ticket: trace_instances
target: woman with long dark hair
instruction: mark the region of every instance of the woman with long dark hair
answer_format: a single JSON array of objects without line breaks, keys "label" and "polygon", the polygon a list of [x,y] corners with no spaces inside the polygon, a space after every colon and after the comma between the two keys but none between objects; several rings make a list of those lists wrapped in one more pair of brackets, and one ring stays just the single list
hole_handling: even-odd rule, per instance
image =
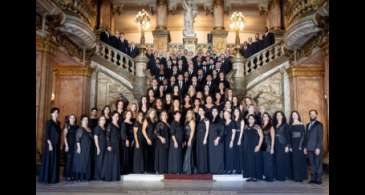
[{"label": "woman with long dark hair", "polygon": [[57,120],[60,112],[59,108],[52,108],[50,113],[52,118],[46,122],[45,131],[44,147],[42,160],[42,164],[39,176],[39,182],[46,183],[59,183],[59,168],[60,148],[61,130],[60,126],[60,122]]},{"label": "woman with long dark hair", "polygon": [[111,117],[110,112],[111,114],[111,110],[110,106],[106,105],[108,106],[104,106],[103,111],[102,109],[101,115],[105,117],[106,119],[106,125],[108,125],[111,121]]},{"label": "woman with long dark hair", "polygon": [[137,119],[134,124],[133,129],[134,139],[135,145],[134,143],[133,162],[133,173],[143,173],[144,171],[144,167],[143,150],[143,146],[144,148],[143,142],[142,125],[144,118],[144,116],[142,112],[139,112],[137,116]]},{"label": "woman with long dark hair", "polygon": [[286,118],[283,112],[282,111],[278,111],[274,113],[273,121],[273,125],[275,129],[275,135],[274,156],[274,176],[276,180],[281,181],[285,181],[289,176],[290,171],[289,154],[289,149],[290,139],[287,122],[286,123]]},{"label": "woman with long dark hair", "polygon": [[161,174],[167,173],[168,167],[168,162],[167,164],[168,158],[169,138],[169,133],[170,129],[167,119],[168,121],[168,116],[166,111],[162,111],[160,114],[160,120],[157,124],[154,130],[155,137],[156,137],[155,158],[155,169],[158,175],[159,174],[163,173]]},{"label": "woman with long dark hair", "polygon": [[141,99],[140,106],[139,110],[144,114],[142,115],[146,115],[149,108],[149,106],[147,96],[142,96]]},{"label": "woman with long dark hair", "polygon": [[199,120],[197,121],[196,140],[196,157],[197,173],[206,173],[209,171],[208,162],[208,136],[210,128],[210,121],[205,116],[205,111],[203,107],[200,107],[198,111],[199,116]]},{"label": "woman with long dark hair", "polygon": [[115,111],[112,114],[112,121],[108,125],[106,133],[107,146],[107,150],[104,157],[103,164],[103,171],[101,171],[105,174],[102,176],[104,181],[119,181],[120,179],[120,142],[121,136],[119,122],[118,124],[119,118],[119,113]]},{"label": "woman with long dark hair", "polygon": [[184,138],[184,131],[183,127],[181,123],[181,115],[180,111],[175,111],[173,115],[173,120],[170,125],[170,137],[171,135],[170,142],[169,152],[168,167],[168,173],[178,173],[178,174],[182,173],[182,165],[183,161],[182,157],[182,150]]},{"label": "woman with long dark hair", "polygon": [[290,150],[292,153],[291,163],[292,165],[292,171],[293,180],[297,182],[301,182],[306,179],[307,179],[307,168],[305,156],[303,151],[304,147],[305,126],[304,125],[301,121],[301,117],[297,111],[292,111],[291,116],[290,114],[289,126],[290,146]]},{"label": "woman with long dark hair", "polygon": [[154,129],[157,122],[157,119],[156,110],[152,108],[150,108],[143,123],[142,127],[142,131],[144,139],[144,159],[144,167],[146,172],[149,173],[153,173],[155,172],[154,165],[154,152],[155,142]]},{"label": "woman with long dark hair", "polygon": [[133,137],[133,127],[132,116],[132,112],[133,111],[129,110],[125,112],[125,118],[121,123],[120,125],[121,129],[121,134],[120,147],[121,145],[120,152],[120,161],[121,165],[120,166],[121,170],[121,174],[127,174],[131,172],[132,170],[133,158],[131,154],[129,153],[133,151],[129,148],[132,148],[131,144],[131,140]]},{"label": "woman with long dark hair", "polygon": [[223,116],[224,114],[224,119],[225,123],[224,128],[225,136],[224,134],[225,141],[224,139],[225,147],[224,146],[225,150],[224,149],[225,157],[225,172],[228,174],[234,173],[236,172],[235,165],[236,160],[237,162],[238,152],[238,148],[236,144],[235,143],[236,137],[239,137],[236,134],[236,130],[235,123],[232,121],[231,116],[231,112],[227,110],[225,110]]},{"label": "woman with long dark hair", "polygon": [[215,174],[223,174],[224,170],[224,148],[223,141],[224,127],[224,123],[219,117],[218,108],[214,107],[210,110],[212,110],[212,115],[211,128],[209,131],[208,140],[209,138],[209,144],[208,148],[209,152],[209,167],[210,173]]},{"label": "woman with long dark hair", "polygon": [[274,176],[274,172],[273,159],[274,155],[275,135],[275,131],[273,126],[272,125],[272,120],[270,115],[266,112],[265,111],[262,115],[262,122],[261,127],[263,131],[263,135],[264,137],[262,146],[263,156],[263,174],[265,178],[266,181],[273,181]]},{"label": "woman with long dark hair", "polygon": [[204,107],[206,114],[207,118],[210,120],[212,120],[213,116],[212,115],[212,109],[215,108],[213,107],[218,108],[214,106],[212,97],[211,96],[207,96],[206,99],[206,103]]},{"label": "woman with long dark hair", "polygon": [[187,146],[184,158],[183,168],[183,172],[187,174],[192,174],[194,170],[193,164],[194,166],[193,151],[192,153],[195,136],[195,127],[196,129],[195,115],[193,111],[192,110],[188,110],[186,114],[185,125],[185,138],[186,146]]},{"label": "woman with long dark hair", "polygon": [[236,134],[234,142],[235,145],[237,145],[238,151],[238,155],[234,164],[235,169],[239,174],[242,173],[243,155],[244,157],[243,147],[243,143],[242,145],[243,139],[243,134],[245,126],[245,120],[244,120],[239,108],[237,106],[233,111],[233,121],[235,126]]},{"label": "woman with long dark hair", "polygon": [[73,161],[75,150],[74,150],[76,142],[76,132],[79,127],[77,124],[76,117],[76,116],[72,114],[68,117],[69,121],[67,125],[66,123],[65,126],[63,133],[63,137],[65,146],[65,157],[64,176],[66,181],[70,181],[73,180]]},{"label": "woman with long dark hair", "polygon": [[106,151],[107,146],[106,133],[106,121],[105,116],[100,116],[102,117],[99,117],[98,125],[94,130],[94,140],[96,148],[95,156],[95,166],[94,179],[97,180],[102,180],[102,176],[104,175],[102,172],[104,155]]},{"label": "woman with long dark hair", "polygon": [[244,131],[244,140],[243,144],[244,152],[243,173],[243,177],[249,179],[246,181],[257,181],[258,178],[259,180],[260,175],[258,175],[258,169],[261,167],[258,167],[257,159],[260,158],[260,152],[259,154],[260,149],[263,139],[262,131],[260,127],[256,124],[256,119],[254,115],[250,114],[247,118],[248,121],[246,129]]},{"label": "woman with long dark hair", "polygon": [[124,119],[124,111],[125,113],[124,106],[124,101],[120,100],[117,100],[115,104],[116,110],[118,112],[119,116],[119,121],[123,121]]},{"label": "woman with long dark hair", "polygon": [[148,106],[151,107],[153,106],[155,99],[156,99],[154,90],[151,88],[147,90],[147,94]]},{"label": "woman with long dark hair", "polygon": [[80,181],[87,181],[91,179],[92,173],[92,165],[91,163],[92,159],[91,155],[95,155],[93,154],[91,149],[93,142],[93,137],[91,129],[88,126],[88,116],[84,115],[83,115],[80,120],[81,120],[81,127],[77,130],[76,135],[76,145],[74,157],[74,162],[73,171],[75,175],[75,179],[79,180]]}]

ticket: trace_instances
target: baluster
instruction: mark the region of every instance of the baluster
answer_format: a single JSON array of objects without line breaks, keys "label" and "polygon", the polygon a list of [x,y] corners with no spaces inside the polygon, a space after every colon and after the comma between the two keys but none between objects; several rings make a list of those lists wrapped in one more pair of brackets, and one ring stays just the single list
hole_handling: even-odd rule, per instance
[{"label": "baluster", "polygon": [[266,64],[267,62],[266,63],[267,57],[266,57],[268,50],[266,50],[263,52],[262,59],[262,66]]},{"label": "baluster", "polygon": [[121,54],[120,57],[120,67],[123,68],[124,68],[124,55]]},{"label": "baluster", "polygon": [[96,45],[96,49],[95,53],[98,55],[99,55],[100,49],[100,44],[98,42]]},{"label": "baluster", "polygon": [[106,47],[107,56],[106,54],[106,56],[108,61],[111,61],[112,54],[112,50],[111,49]]},{"label": "baluster", "polygon": [[277,55],[279,54],[279,50],[277,46],[275,46],[274,49],[275,50],[274,59],[275,59],[280,56]]},{"label": "baluster", "polygon": [[103,58],[104,56],[105,58],[105,48],[103,44],[99,44],[100,48],[101,46],[100,50],[101,48],[100,53]]},{"label": "baluster", "polygon": [[120,53],[116,53],[116,60],[115,64],[118,66],[120,66],[121,54]]},{"label": "baluster", "polygon": [[267,51],[269,52],[269,56],[268,63],[272,61],[273,55],[273,49],[271,48]]},{"label": "baluster", "polygon": [[257,56],[256,67],[257,68],[261,66],[261,58],[262,52],[259,52]]},{"label": "baluster", "polygon": [[284,45],[285,44],[280,44],[281,53],[281,57],[282,56],[285,54]]},{"label": "baluster", "polygon": [[245,61],[244,66],[244,75],[247,75],[248,73],[248,68],[249,70],[248,63],[250,61]]},{"label": "baluster", "polygon": [[112,62],[115,64],[117,64],[117,54],[113,49],[113,55]]},{"label": "baluster", "polygon": [[248,72],[251,72],[254,65],[254,57],[250,59],[250,64],[249,69],[250,71]]}]

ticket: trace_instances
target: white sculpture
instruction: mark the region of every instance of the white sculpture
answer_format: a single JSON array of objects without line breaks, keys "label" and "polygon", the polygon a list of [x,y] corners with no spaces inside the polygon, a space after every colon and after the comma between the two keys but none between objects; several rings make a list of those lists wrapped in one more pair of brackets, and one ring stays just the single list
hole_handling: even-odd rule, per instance
[{"label": "white sculpture", "polygon": [[183,33],[184,37],[196,37],[196,34],[193,29],[194,19],[198,13],[197,6],[196,4],[193,4],[192,0],[183,0],[182,3],[182,5],[185,11],[184,16],[184,28]]}]

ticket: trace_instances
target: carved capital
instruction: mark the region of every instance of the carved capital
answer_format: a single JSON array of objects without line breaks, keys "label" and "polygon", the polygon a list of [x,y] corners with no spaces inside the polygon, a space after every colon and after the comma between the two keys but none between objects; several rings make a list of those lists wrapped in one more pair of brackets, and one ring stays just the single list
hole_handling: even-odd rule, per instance
[{"label": "carved capital", "polygon": [[287,71],[289,78],[298,77],[311,77],[320,76],[324,76],[324,68],[321,66],[309,66],[305,65],[307,66],[293,66],[288,68]]},{"label": "carved capital", "polygon": [[90,77],[94,69],[93,69],[89,67],[84,67],[72,65],[57,65],[59,66],[55,66],[53,70],[54,70],[55,74],[59,76],[83,76]]},{"label": "carved capital", "polygon": [[42,37],[38,35],[36,37],[36,50],[40,52],[46,52],[52,55],[52,53],[53,55],[55,50],[58,45],[51,39],[50,35],[45,36],[47,37]]}]

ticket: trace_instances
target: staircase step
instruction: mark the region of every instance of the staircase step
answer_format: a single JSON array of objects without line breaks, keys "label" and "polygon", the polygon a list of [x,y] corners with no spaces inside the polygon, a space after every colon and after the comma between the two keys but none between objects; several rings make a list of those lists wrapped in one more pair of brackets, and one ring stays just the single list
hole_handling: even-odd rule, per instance
[{"label": "staircase step", "polygon": [[194,174],[190,175],[184,174],[165,174],[164,177],[165,180],[170,180],[174,179],[179,180],[211,180],[213,179],[213,175],[211,174]]}]

